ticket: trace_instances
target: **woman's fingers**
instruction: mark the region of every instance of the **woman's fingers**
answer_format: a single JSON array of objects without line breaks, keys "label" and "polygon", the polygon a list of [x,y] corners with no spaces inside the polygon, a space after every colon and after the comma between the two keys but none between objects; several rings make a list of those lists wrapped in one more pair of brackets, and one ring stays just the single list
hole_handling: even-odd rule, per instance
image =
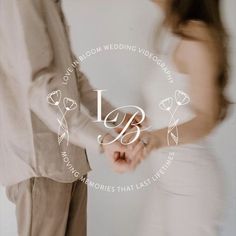
[{"label": "woman's fingers", "polygon": [[113,162],[113,169],[115,172],[122,173],[127,172],[132,170],[131,161],[130,161],[125,158],[121,158],[117,159],[117,161]]},{"label": "woman's fingers", "polygon": [[144,152],[143,152],[144,150],[143,149],[144,147],[142,143],[141,142],[137,142],[139,143],[134,147],[134,149],[130,151],[130,155],[132,158],[132,166],[133,166],[137,167],[135,166],[142,160]]}]

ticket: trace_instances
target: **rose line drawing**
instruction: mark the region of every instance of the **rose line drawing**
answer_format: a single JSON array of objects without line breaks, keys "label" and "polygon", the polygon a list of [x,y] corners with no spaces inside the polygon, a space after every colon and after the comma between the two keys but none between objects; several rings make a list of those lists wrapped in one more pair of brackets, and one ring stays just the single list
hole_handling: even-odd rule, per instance
[{"label": "rose line drawing", "polygon": [[60,112],[61,116],[60,118],[57,118],[58,124],[59,122],[58,131],[58,144],[60,145],[65,138],[67,142],[67,147],[69,144],[69,134],[68,125],[65,117],[68,112],[76,109],[77,107],[77,106],[76,102],[72,99],[67,97],[63,98],[63,104],[65,111],[66,112],[63,112],[60,106],[62,98],[61,92],[59,89],[48,94],[47,99],[47,101],[49,104],[57,107],[59,112]]},{"label": "rose line drawing", "polygon": [[[184,92],[180,90],[176,90],[175,92],[174,99],[173,97],[169,97],[163,100],[159,103],[159,107],[161,110],[169,112],[171,117],[168,125],[167,140],[168,145],[170,145],[170,141],[171,139],[174,141],[175,145],[178,145],[179,141],[178,126],[179,119],[176,119],[175,116],[176,113],[181,106],[187,105],[190,101],[190,97]],[[173,107],[174,105],[175,103],[175,108]]]}]

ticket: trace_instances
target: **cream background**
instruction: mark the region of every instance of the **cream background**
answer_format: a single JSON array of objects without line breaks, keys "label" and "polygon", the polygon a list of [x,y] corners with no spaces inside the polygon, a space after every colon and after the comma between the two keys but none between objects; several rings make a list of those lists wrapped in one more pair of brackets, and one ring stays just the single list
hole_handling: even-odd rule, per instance
[{"label": "cream background", "polygon": [[[64,5],[66,13],[71,29],[73,47],[78,56],[89,50],[108,43],[121,43],[134,45],[152,50],[151,45],[154,28],[161,14],[148,0],[122,0],[118,1],[112,0],[64,0]],[[130,54],[132,53],[122,52],[113,52],[98,54],[87,59],[81,64],[83,71],[87,73],[91,81],[97,88],[109,90],[104,95],[117,106],[133,104],[142,106],[142,100],[138,94],[142,86],[140,82],[143,78],[147,77],[152,63],[144,57]],[[88,236],[130,236],[135,235],[136,226],[142,221],[142,210],[145,205],[145,198],[149,192],[149,189],[137,192],[115,193],[108,193],[99,191],[89,188],[88,225]],[[212,144],[216,151],[217,157],[224,167],[228,190],[227,210],[221,236],[230,236],[236,234],[236,227],[235,223],[236,215],[236,185],[234,181],[236,178],[236,159],[235,142],[236,136],[235,107],[229,120],[216,130],[214,137],[212,137]],[[94,171],[90,173],[90,178],[95,181],[107,185],[126,185],[133,184],[144,179],[149,173],[149,165],[148,161],[133,174],[128,174],[120,176],[111,172],[105,159],[97,154],[89,152],[89,157]],[[235,0],[225,0],[224,5],[225,19],[230,33],[232,37],[231,55],[233,68],[229,90],[231,98],[235,101],[236,97],[234,93],[236,86],[236,81],[234,78],[236,74],[235,66],[236,56],[236,31],[234,11],[236,6]],[[14,206],[6,200],[3,188],[0,188],[0,236],[12,236],[16,235],[16,225],[14,215]]]}]

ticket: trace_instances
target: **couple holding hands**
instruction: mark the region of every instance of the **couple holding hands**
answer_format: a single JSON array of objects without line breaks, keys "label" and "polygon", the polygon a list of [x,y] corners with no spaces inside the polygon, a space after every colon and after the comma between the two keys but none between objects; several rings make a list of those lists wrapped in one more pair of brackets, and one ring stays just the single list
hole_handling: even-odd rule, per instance
[{"label": "couple holding hands", "polygon": [[[116,117],[123,116],[123,118],[120,123],[113,128],[117,133],[117,137],[113,137],[110,133],[106,133],[103,137],[99,136],[98,141],[100,144],[103,152],[104,152],[111,162],[113,170],[119,173],[121,173],[134,170],[137,166],[154,148],[158,148],[158,138],[153,135],[146,130],[150,129],[147,126],[147,119],[145,119],[145,115],[144,111],[139,108],[142,115],[138,115],[139,111],[132,115],[131,113],[122,114],[118,113]],[[106,128],[108,126],[105,124]]]}]

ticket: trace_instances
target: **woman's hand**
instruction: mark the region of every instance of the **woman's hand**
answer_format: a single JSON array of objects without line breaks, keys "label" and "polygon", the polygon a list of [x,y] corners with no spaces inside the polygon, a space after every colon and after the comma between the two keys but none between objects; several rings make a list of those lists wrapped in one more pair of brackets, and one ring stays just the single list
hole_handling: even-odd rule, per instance
[{"label": "woman's hand", "polygon": [[[136,168],[138,164],[140,164],[142,160],[143,160],[154,150],[160,147],[159,139],[158,138],[155,134],[154,132],[142,131],[140,135],[138,140],[130,144],[128,144],[128,155],[131,160],[132,160],[131,165],[132,169],[134,169]],[[129,143],[131,142],[133,138],[133,134],[132,132],[136,130],[132,129],[125,135],[125,136],[122,141],[124,143]],[[128,134],[131,133],[130,135]]]}]

